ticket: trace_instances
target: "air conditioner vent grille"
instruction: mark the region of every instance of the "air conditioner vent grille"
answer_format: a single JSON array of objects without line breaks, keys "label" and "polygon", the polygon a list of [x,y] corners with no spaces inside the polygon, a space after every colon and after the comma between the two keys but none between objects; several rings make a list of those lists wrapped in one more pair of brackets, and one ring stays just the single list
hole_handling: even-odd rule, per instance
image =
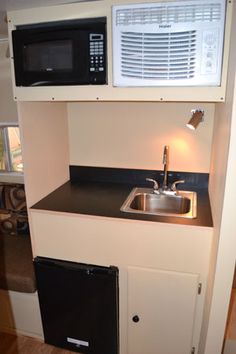
[{"label": "air conditioner vent grille", "polygon": [[171,5],[162,3],[161,5],[157,5],[148,7],[133,7],[135,6],[129,8],[117,9],[116,14],[116,25],[134,25],[163,24],[172,24],[191,22],[218,22],[221,18],[221,4],[219,3],[198,4],[184,5]]},{"label": "air conditioner vent grille", "polygon": [[143,33],[121,32],[121,75],[124,77],[144,79],[163,80],[168,80],[189,79],[194,77],[196,60],[196,31],[186,31],[186,32],[154,34],[152,33]]}]

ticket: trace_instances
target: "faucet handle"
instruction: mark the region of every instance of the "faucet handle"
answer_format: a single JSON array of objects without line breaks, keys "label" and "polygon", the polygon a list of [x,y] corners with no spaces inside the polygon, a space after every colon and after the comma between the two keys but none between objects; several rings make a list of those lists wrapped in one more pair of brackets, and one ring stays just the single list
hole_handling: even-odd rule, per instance
[{"label": "faucet handle", "polygon": [[159,185],[157,181],[153,179],[149,178],[146,178],[146,181],[153,182],[154,186],[153,184],[153,189],[157,191],[159,189]]},{"label": "faucet handle", "polygon": [[176,188],[177,184],[184,183],[185,183],[185,180],[178,180],[174,182],[171,186],[171,190],[175,192],[177,191],[177,186]]}]

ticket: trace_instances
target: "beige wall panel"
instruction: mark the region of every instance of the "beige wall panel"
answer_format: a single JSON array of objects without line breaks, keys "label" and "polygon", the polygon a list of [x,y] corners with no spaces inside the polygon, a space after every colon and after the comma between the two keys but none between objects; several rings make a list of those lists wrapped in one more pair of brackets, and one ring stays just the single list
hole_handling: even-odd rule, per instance
[{"label": "beige wall panel", "polygon": [[18,333],[34,337],[43,338],[43,331],[42,326],[39,306],[38,297],[37,293],[32,294],[28,293],[23,293],[11,291],[7,291],[0,289],[0,330],[12,332],[16,331]]},{"label": "beige wall panel", "polygon": [[69,161],[68,150],[67,112],[65,103],[25,103],[19,103],[19,115],[23,148],[23,156],[26,188],[27,194],[27,203],[29,207],[68,180],[68,163]]},{"label": "beige wall panel", "polygon": [[[235,89],[236,37],[236,23],[234,20],[232,32],[232,41],[229,65],[228,83],[225,104],[216,104],[215,121],[213,136],[212,153],[209,189],[214,225],[214,229],[211,260],[210,267],[209,284],[207,293],[205,313],[203,325],[201,349],[200,353],[211,354],[220,354],[222,349],[231,290],[233,276],[235,265],[235,257],[236,253],[235,244],[235,216],[236,194],[235,187],[236,171],[235,167],[236,135],[236,94]],[[236,9],[234,6],[234,19],[236,19]]]},{"label": "beige wall panel", "polygon": [[[207,313],[210,317],[210,322],[206,321],[205,326],[205,330],[207,334],[205,354],[220,354],[222,348],[228,311],[233,276],[234,272],[235,264],[235,208],[236,193],[235,189],[236,167],[235,169],[236,133],[235,125],[236,115],[236,94],[232,86],[232,90],[228,97],[226,104],[216,109],[216,127],[213,152],[212,171],[210,182],[211,201],[215,228],[214,233],[210,273],[210,288],[206,297],[212,298],[211,308],[209,305],[211,301],[207,301],[208,306]],[[228,158],[229,140],[231,145]],[[234,91],[234,102],[232,102],[232,94]],[[223,121],[219,119],[223,117]],[[215,338],[213,341],[213,333]],[[233,105],[233,113],[232,110],[232,103]]]},{"label": "beige wall panel", "polygon": [[32,233],[35,244],[34,256],[42,256],[87,263],[91,262],[103,265],[118,264],[123,266],[132,265],[136,265],[155,268],[174,269],[178,271],[187,271],[195,273],[206,273],[208,269],[208,258],[210,249],[212,229],[203,227],[196,227],[181,225],[118,219],[59,213],[30,210],[32,222]]},{"label": "beige wall panel", "polygon": [[16,103],[13,99],[12,84],[11,76],[10,59],[6,57],[7,50],[8,46],[8,41],[0,42],[0,97],[0,122],[17,122],[18,118],[17,117],[17,110]]},{"label": "beige wall panel", "polygon": [[10,298],[14,319],[16,329],[19,333],[26,334],[38,337],[43,339],[43,331],[42,327],[40,311],[38,297],[37,293],[33,294],[27,294],[15,292],[10,292]]},{"label": "beige wall panel", "polygon": [[[221,180],[221,184],[220,191],[225,185],[225,193],[217,192],[215,198],[213,191],[211,199],[218,202],[218,208],[215,209],[215,216],[217,216],[216,226],[214,234],[214,238],[212,262],[214,266],[211,273],[211,277],[214,277],[214,283],[211,290],[212,300],[210,311],[210,318],[208,326],[207,338],[205,354],[220,354],[222,349],[229,304],[232,283],[235,265],[236,254],[235,245],[235,212],[236,194],[235,183],[236,175],[235,162],[236,140],[236,93],[234,92],[231,133],[230,140],[228,160],[228,165],[222,161],[221,168],[215,171],[216,174],[215,179],[218,184]],[[224,114],[225,125],[223,129],[227,129],[228,122],[227,121],[227,107],[225,107],[225,116]],[[228,141],[225,140],[225,148],[228,147]],[[223,149],[223,146],[221,138],[219,143]],[[227,166],[227,170],[223,169]],[[226,180],[224,177],[226,172]]]},{"label": "beige wall panel", "polygon": [[[18,101],[43,101],[53,100],[90,101],[92,100],[115,101],[194,101],[213,102],[224,101],[225,97],[226,78],[227,74],[228,52],[230,43],[231,13],[231,1],[227,1],[229,10],[227,16],[225,49],[224,54],[222,77],[222,82],[220,87],[162,87],[152,88],[148,87],[144,88],[117,88],[112,86],[112,74],[113,70],[112,61],[112,37],[111,14],[111,6],[114,4],[127,3],[127,0],[106,0],[104,1],[96,1],[47,7],[43,7],[35,9],[26,9],[22,11],[12,11],[8,13],[9,23],[9,31],[14,30],[16,25],[80,18],[85,18],[103,16],[107,16],[107,28],[108,36],[107,51],[109,60],[108,67],[108,85],[102,85],[98,87],[93,85],[87,86],[70,86],[70,89],[64,86],[48,87],[37,87],[33,88],[25,87],[14,87],[14,95]],[[140,0],[129,0],[129,3],[137,3],[146,1]],[[14,82],[14,76],[13,59],[12,66],[13,84]],[[11,52],[12,54],[12,45],[10,45]]]},{"label": "beige wall panel", "polygon": [[[162,157],[164,145],[170,145],[170,162],[169,169],[174,171],[209,172],[214,112],[214,104],[173,103],[95,103],[68,103],[68,111],[70,154],[70,164],[77,165],[115,167],[149,169],[162,169]],[[196,131],[191,131],[185,126],[190,117],[191,110],[199,107],[205,110],[205,120]]]},{"label": "beige wall panel", "polygon": [[171,102],[175,101],[179,102],[183,101],[198,102],[223,102],[225,98],[225,87],[174,87],[136,88],[130,88],[112,87],[112,79],[109,79],[109,84],[98,86],[93,85],[87,86],[70,86],[69,90],[66,86],[38,87],[14,87],[14,99],[17,101],[112,101],[123,101],[148,102]]},{"label": "beige wall panel", "polygon": [[227,100],[225,104],[217,104],[215,111],[213,134],[212,147],[211,162],[210,169],[209,190],[211,202],[212,213],[214,221],[214,225],[219,229],[220,225],[223,206],[224,191],[226,175],[228,160],[228,155],[231,125],[232,109],[232,94],[234,91],[234,86],[232,86],[233,82],[231,82],[231,86],[228,92],[231,97],[227,96]]}]

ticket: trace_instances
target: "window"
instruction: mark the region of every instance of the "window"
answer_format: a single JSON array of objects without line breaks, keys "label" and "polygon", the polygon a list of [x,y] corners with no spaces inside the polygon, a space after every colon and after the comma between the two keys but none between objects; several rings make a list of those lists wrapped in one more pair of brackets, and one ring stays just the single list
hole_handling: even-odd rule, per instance
[{"label": "window", "polygon": [[16,173],[18,172],[22,173],[23,171],[22,153],[21,149],[20,134],[18,126],[10,125],[6,126],[6,125],[0,127],[0,172],[12,172]]}]

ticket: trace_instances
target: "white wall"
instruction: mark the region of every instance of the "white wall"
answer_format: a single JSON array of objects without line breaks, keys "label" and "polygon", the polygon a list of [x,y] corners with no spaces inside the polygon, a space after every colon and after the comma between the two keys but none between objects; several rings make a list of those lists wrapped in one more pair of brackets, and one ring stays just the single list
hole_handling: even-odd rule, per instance
[{"label": "white wall", "polygon": [[[170,170],[198,172],[209,172],[214,113],[215,104],[173,103],[134,103],[114,102],[90,103],[68,103],[69,140],[70,148],[70,164],[75,165],[149,169],[162,169],[162,157],[164,145],[170,145]],[[189,130],[185,125],[189,119],[191,110],[196,108],[203,108],[205,112],[205,122],[201,123],[196,131]]]},{"label": "white wall", "polygon": [[[205,354],[220,354],[222,349],[227,316],[234,270],[236,250],[235,226],[236,187],[235,183],[236,177],[235,159],[236,143],[236,91],[235,87],[236,47],[236,22],[234,22],[232,32],[232,43],[230,57],[227,92],[225,104],[216,104],[215,122],[212,149],[212,154],[209,189],[214,225],[214,230],[208,292],[206,302],[204,326],[203,326],[201,347]],[[236,17],[236,8],[234,8],[234,20]]]},{"label": "white wall", "polygon": [[[6,55],[8,48],[8,41],[0,41],[0,123],[12,123],[18,122],[17,107],[16,102],[14,102],[13,98],[12,83],[11,78],[10,63],[10,59]],[[0,180],[1,182],[24,183],[23,175],[8,174],[0,173]]]},{"label": "white wall", "polygon": [[17,109],[16,104],[13,99],[12,85],[11,78],[10,63],[10,59],[6,57],[6,54],[8,46],[8,41],[0,42],[0,93],[1,91],[0,98],[0,122],[17,122],[18,118],[17,117]]},{"label": "white wall", "polygon": [[219,240],[219,244],[218,248],[212,300],[210,314],[210,318],[205,353],[208,354],[220,354],[222,347],[227,316],[234,271],[236,251],[235,247],[236,243],[235,231],[235,216],[236,194],[236,187],[235,183],[236,177],[235,159],[236,143],[236,91],[234,97],[231,132],[231,136],[229,150],[228,166],[227,171],[226,178],[224,199],[222,201],[223,206],[221,222],[219,220],[215,229],[215,238]]}]

